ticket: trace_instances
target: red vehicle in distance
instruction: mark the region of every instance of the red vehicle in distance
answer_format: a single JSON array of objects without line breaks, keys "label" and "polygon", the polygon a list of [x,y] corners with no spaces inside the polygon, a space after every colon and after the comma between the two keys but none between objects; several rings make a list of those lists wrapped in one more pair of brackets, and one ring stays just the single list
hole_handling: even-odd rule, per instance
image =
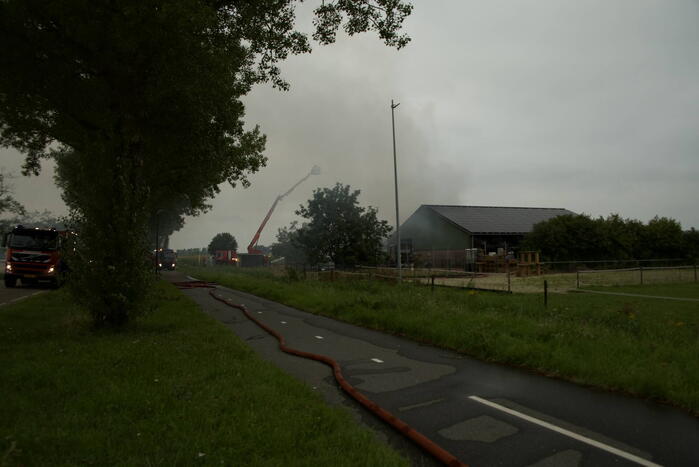
[{"label": "red vehicle in distance", "polygon": [[29,228],[19,225],[5,235],[3,244],[6,248],[5,257],[4,283],[6,287],[16,287],[18,279],[24,285],[34,285],[40,283],[47,283],[54,286],[59,286],[60,276],[67,270],[62,260],[61,247],[64,239],[68,232],[54,229]]},{"label": "red vehicle in distance", "polygon": [[227,264],[237,266],[239,259],[236,250],[214,250],[214,264]]}]

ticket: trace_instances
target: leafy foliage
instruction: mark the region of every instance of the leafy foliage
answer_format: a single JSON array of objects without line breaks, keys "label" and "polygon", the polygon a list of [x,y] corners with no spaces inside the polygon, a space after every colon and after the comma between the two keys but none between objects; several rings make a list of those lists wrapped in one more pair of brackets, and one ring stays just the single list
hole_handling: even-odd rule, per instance
[{"label": "leafy foliage", "polygon": [[692,259],[695,263],[699,261],[699,231],[693,228],[692,227],[689,231],[685,231],[683,240],[686,250],[686,254],[688,258]]},{"label": "leafy foliage", "polygon": [[297,239],[298,233],[298,226],[297,222],[293,222],[289,227],[284,227],[279,229],[276,237],[278,241],[272,245],[271,250],[274,257],[278,258],[285,257],[285,264],[304,264],[309,262],[303,250],[299,246]]},{"label": "leafy foliage", "polygon": [[207,249],[210,254],[212,254],[217,250],[237,250],[238,245],[236,239],[232,234],[228,233],[220,233],[215,235],[209,244]]},{"label": "leafy foliage", "polygon": [[[153,227],[161,210],[167,212],[163,236],[182,225],[182,215],[196,215],[210,208],[205,201],[218,193],[220,183],[249,185],[246,176],[264,166],[265,137],[257,127],[245,130],[243,98],[255,84],[270,81],[278,88],[287,89],[277,64],[289,55],[310,52],[308,36],[294,30],[296,0],[157,0],[145,2],[138,0],[7,0],[0,3],[0,125],[0,146],[11,146],[25,153],[24,174],[38,174],[42,159],[53,158],[57,164],[56,179],[80,235],[80,246],[73,264],[77,299],[99,316],[99,323],[121,324],[144,310],[149,287],[147,258]],[[373,30],[389,45],[403,47],[409,38],[396,34],[412,7],[398,0],[340,0],[323,4],[315,10],[316,39],[325,44],[332,42],[341,23],[349,34]]]},{"label": "leafy foliage", "polygon": [[302,249],[312,264],[329,260],[338,265],[375,264],[381,254],[382,240],[386,238],[391,229],[386,220],[378,220],[376,208],[370,207],[366,208],[359,206],[358,199],[361,190],[351,191],[350,186],[338,183],[332,188],[314,189],[313,198],[308,201],[307,206],[300,206],[296,213],[309,221],[292,235],[292,241]]},{"label": "leafy foliage", "polygon": [[25,214],[25,208],[12,196],[12,189],[7,182],[8,174],[0,172],[0,215],[8,213],[10,214],[21,215]]},{"label": "leafy foliage", "polygon": [[611,259],[615,260],[689,258],[695,257],[699,243],[694,233],[683,233],[681,226],[676,220],[657,216],[645,224],[637,220],[621,218],[617,213],[607,217],[594,219],[586,214],[559,216],[537,224],[525,238],[520,248],[524,250],[539,250],[545,259],[553,261],[596,260]]}]

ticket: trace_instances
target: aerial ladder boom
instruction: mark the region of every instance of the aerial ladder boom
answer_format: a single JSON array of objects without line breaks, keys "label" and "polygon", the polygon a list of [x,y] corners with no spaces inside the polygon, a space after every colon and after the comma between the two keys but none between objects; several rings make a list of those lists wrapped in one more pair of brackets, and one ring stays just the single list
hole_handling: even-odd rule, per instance
[{"label": "aerial ladder boom", "polygon": [[316,175],[320,174],[320,169],[318,166],[314,165],[311,171],[284,193],[277,196],[250,243],[247,248],[249,254],[262,254],[262,251],[256,249],[257,243],[259,240],[260,235],[271,216],[278,203],[285,197],[291,193],[294,189],[306,180],[312,175]]}]

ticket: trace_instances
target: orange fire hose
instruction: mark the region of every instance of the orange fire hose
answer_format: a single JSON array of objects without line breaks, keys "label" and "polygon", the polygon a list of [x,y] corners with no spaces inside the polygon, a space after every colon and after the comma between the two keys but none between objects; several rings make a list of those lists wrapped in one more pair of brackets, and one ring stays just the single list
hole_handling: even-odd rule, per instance
[{"label": "orange fire hose", "polygon": [[[366,397],[345,380],[339,364],[333,359],[327,356],[306,352],[288,347],[283,336],[254,317],[244,305],[235,304],[229,300],[214,294],[214,290],[210,290],[210,295],[215,299],[227,305],[240,310],[252,321],[278,340],[280,349],[286,353],[322,362],[331,367],[335,378],[344,391],[369,410],[445,465],[456,467],[468,467],[453,455],[403,421],[398,418]],[[200,281],[174,283],[180,288],[188,289],[201,287],[214,289],[217,286],[213,283]]]}]

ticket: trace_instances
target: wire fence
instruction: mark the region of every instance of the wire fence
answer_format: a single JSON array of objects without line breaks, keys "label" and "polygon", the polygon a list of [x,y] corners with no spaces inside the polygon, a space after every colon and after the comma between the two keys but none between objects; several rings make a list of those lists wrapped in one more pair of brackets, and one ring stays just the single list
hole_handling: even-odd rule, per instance
[{"label": "wire fence", "polygon": [[664,258],[662,259],[649,259],[639,260],[635,259],[619,260],[612,260],[608,259],[596,260],[560,261],[549,261],[541,262],[541,266],[543,271],[548,274],[555,273],[574,273],[581,270],[597,270],[620,269],[626,269],[644,267],[648,268],[655,267],[671,267],[692,265],[691,260],[684,258]]},{"label": "wire fence", "polygon": [[576,273],[576,288],[588,286],[629,285],[638,285],[672,283],[689,282],[697,282],[697,264],[693,265],[679,266],[665,266],[645,267],[641,266],[633,268],[610,269],[598,270],[581,270]]},{"label": "wire fence", "polygon": [[[264,269],[269,273],[292,280],[303,280],[324,282],[366,280],[397,283],[400,275],[403,282],[433,287],[445,287],[502,292],[525,293],[543,293],[545,281],[549,292],[562,293],[577,289],[596,286],[617,286],[683,283],[697,283],[699,271],[697,264],[688,264],[688,260],[663,259],[657,260],[623,261],[612,260],[604,261],[542,263],[542,274],[517,275],[518,270],[514,268],[506,272],[494,273],[473,272],[456,269],[430,268],[402,268],[399,275],[398,268],[387,266],[375,266],[337,267],[331,264],[318,265],[298,264],[276,264]],[[201,262],[188,258],[179,258],[193,265],[203,265]]]},{"label": "wire fence", "polygon": [[[502,273],[481,273],[448,269],[426,268],[404,268],[400,270],[393,267],[360,266],[351,268],[319,267],[310,267],[306,265],[278,265],[272,267],[275,275],[307,280],[328,281],[359,280],[375,280],[394,283],[400,281],[437,287],[450,287],[501,292],[534,293],[541,293],[545,283],[550,292],[563,292],[591,286],[613,286],[697,282],[698,268],[696,264],[686,264],[670,265],[677,260],[648,260],[630,262],[614,261],[584,262],[566,262],[564,270],[543,267],[541,275],[530,275],[518,276],[516,269]],[[614,268],[609,266],[627,265],[635,262],[635,267],[618,267]]]},{"label": "wire fence", "polygon": [[397,268],[385,266],[359,266],[351,268],[319,267],[310,267],[306,265],[290,264],[292,265],[275,265],[271,266],[272,271],[275,276],[298,280],[333,281],[372,280],[393,283],[399,282],[436,287],[454,287],[481,290],[487,290],[497,292],[508,291],[507,287],[503,288],[498,285],[494,287],[490,285],[481,286],[475,281],[485,278],[487,274],[448,269],[418,268],[404,268],[399,271]]}]

